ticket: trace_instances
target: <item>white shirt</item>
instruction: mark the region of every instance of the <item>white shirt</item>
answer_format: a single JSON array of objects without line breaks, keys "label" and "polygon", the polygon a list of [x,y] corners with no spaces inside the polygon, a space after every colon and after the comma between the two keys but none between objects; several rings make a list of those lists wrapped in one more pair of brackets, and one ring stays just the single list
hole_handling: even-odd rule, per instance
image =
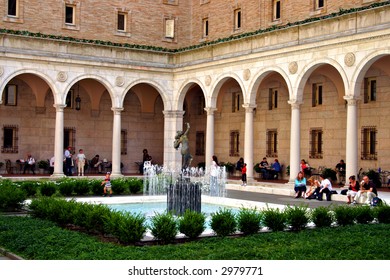
[{"label": "white shirt", "polygon": [[325,180],[322,180],[320,185],[322,190],[323,189],[326,187],[331,191],[332,190],[332,186],[331,182],[327,179],[323,179]]},{"label": "white shirt", "polygon": [[215,161],[212,161],[212,163],[210,169],[210,175],[214,177],[217,177],[218,175],[218,167]]}]

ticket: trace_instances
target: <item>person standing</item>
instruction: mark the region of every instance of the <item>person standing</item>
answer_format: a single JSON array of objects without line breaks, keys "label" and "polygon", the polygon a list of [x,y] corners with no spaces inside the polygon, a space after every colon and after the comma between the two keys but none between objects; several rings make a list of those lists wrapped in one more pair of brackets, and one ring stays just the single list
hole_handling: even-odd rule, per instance
[{"label": "person standing", "polygon": [[86,157],[84,153],[83,149],[79,149],[79,152],[76,157],[77,164],[78,170],[78,176],[84,176],[84,169]]},{"label": "person standing", "polygon": [[218,160],[216,156],[214,154],[212,157],[212,162],[210,168],[210,195],[213,196],[217,196],[218,194]]},{"label": "person standing", "polygon": [[242,186],[246,186],[247,184],[247,173],[246,175],[247,169],[247,164],[245,163],[244,162],[241,168],[242,178]]},{"label": "person standing", "polygon": [[145,162],[153,160],[152,159],[152,157],[148,154],[148,150],[147,149],[143,149],[143,160],[141,165],[140,163],[139,170],[140,174],[143,174],[144,172],[144,168]]},{"label": "person standing", "polygon": [[26,170],[29,169],[31,170],[34,175],[35,175],[35,160],[30,153],[27,156],[27,158],[24,164],[24,170],[23,174],[25,174]]},{"label": "person standing", "polygon": [[68,146],[66,150],[65,151],[64,155],[65,159],[65,175],[67,176],[71,176],[72,174],[72,152],[71,154],[72,147]]},{"label": "person standing", "polygon": [[337,177],[339,184],[339,185],[343,185],[343,182],[345,178],[346,170],[346,165],[344,161],[344,160],[341,159],[339,163],[337,164],[335,168],[337,173]]}]

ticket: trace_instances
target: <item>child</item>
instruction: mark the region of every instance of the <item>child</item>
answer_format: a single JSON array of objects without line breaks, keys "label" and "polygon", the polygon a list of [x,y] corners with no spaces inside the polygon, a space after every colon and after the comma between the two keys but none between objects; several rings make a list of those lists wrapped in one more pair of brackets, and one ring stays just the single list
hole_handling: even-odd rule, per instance
[{"label": "child", "polygon": [[109,195],[111,198],[112,194],[110,178],[110,172],[107,172],[105,178],[105,180],[100,184],[103,185],[104,183],[104,190],[103,188],[104,193],[103,196],[106,196],[108,190],[110,194]]},{"label": "child", "polygon": [[245,162],[242,166],[241,170],[242,174],[242,178],[243,184],[241,185],[246,186],[247,184],[247,176],[246,174],[247,170],[247,166],[246,168],[247,164]]},{"label": "child", "polygon": [[76,158],[78,169],[78,176],[84,176],[84,169],[85,161],[86,157],[83,151],[83,149],[80,149],[78,154]]}]

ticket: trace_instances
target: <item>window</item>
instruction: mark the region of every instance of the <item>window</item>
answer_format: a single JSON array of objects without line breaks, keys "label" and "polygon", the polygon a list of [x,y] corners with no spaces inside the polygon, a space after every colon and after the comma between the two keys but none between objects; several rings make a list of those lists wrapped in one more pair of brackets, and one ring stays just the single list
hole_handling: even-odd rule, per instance
[{"label": "window", "polygon": [[203,38],[204,38],[208,37],[209,33],[209,22],[208,18],[206,18],[202,20],[203,31],[202,32],[203,36],[202,34]]},{"label": "window", "polygon": [[323,158],[322,144],[323,132],[321,128],[312,128],[310,132],[310,150],[309,157],[312,158]]},{"label": "window", "polygon": [[197,131],[196,134],[196,155],[199,156],[203,156],[205,153],[205,133],[202,131]]},{"label": "window", "polygon": [[239,156],[239,131],[231,131],[230,134],[230,151],[229,155],[232,156]]},{"label": "window", "polygon": [[127,14],[122,12],[118,12],[117,17],[117,30],[120,31],[121,31],[125,32],[127,28],[126,21],[127,23]]},{"label": "window", "polygon": [[280,20],[281,16],[281,1],[279,0],[274,0],[273,3],[273,19],[274,21],[279,20]]},{"label": "window", "polygon": [[241,29],[242,21],[241,13],[241,9],[236,9],[234,12],[234,30],[239,30]]},{"label": "window", "polygon": [[127,130],[121,130],[121,155],[127,155]]},{"label": "window", "polygon": [[66,4],[65,7],[65,24],[75,25],[75,6],[73,5]]},{"label": "window", "polygon": [[64,130],[64,139],[63,148],[65,149],[70,146],[71,147],[72,147],[74,151],[75,144],[75,139],[76,130],[74,127],[70,128],[71,127],[65,127]]},{"label": "window", "polygon": [[269,110],[276,109],[278,105],[278,91],[275,89],[271,89],[270,87],[269,92]]},{"label": "window", "polygon": [[322,84],[313,84],[312,87],[312,107],[315,107],[319,105],[322,105],[323,88]]},{"label": "window", "polygon": [[364,103],[368,103],[372,101],[376,101],[377,85],[376,78],[365,78],[364,81]]},{"label": "window", "polygon": [[174,38],[175,30],[175,20],[173,19],[165,19],[165,38],[169,38],[172,39]]},{"label": "window", "polygon": [[240,109],[240,93],[238,92],[233,92],[232,95],[232,112],[238,112]]},{"label": "window", "polygon": [[3,128],[3,143],[1,151],[3,153],[18,153],[18,126],[16,125],[4,125]]},{"label": "window", "polygon": [[7,85],[5,88],[4,96],[5,100],[5,105],[8,106],[16,106],[17,104],[17,86],[15,85]]},{"label": "window", "polygon": [[315,0],[315,8],[316,10],[321,9],[323,9],[325,5],[325,0]]},{"label": "window", "polygon": [[278,154],[277,147],[277,130],[275,129],[270,129],[272,130],[267,130],[267,141],[266,146],[267,144],[267,149],[266,156],[269,157],[277,157],[277,152]]},{"label": "window", "polygon": [[377,158],[376,145],[377,143],[376,139],[377,135],[377,131],[376,127],[363,127],[361,133],[362,133],[361,138],[361,145],[362,143],[361,152],[361,159],[364,160],[376,160]]},{"label": "window", "polygon": [[18,17],[18,0],[8,0],[8,10],[7,15],[9,16]]}]

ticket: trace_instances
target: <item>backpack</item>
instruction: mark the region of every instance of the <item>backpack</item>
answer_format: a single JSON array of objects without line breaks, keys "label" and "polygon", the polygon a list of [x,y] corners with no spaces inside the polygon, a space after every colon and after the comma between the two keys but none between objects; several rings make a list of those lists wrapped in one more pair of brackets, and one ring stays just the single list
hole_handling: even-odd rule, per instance
[{"label": "backpack", "polygon": [[381,204],[382,202],[382,200],[378,197],[374,197],[372,201],[372,206],[377,206]]}]

